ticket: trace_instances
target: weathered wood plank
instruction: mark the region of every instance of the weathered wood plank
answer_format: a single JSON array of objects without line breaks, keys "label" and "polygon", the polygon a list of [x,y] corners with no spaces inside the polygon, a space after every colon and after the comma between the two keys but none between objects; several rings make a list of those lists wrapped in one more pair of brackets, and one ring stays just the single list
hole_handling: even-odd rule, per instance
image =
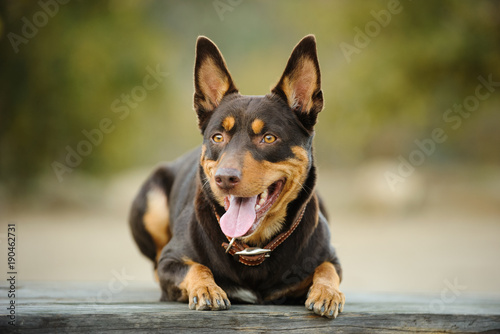
[{"label": "weathered wood plank", "polygon": [[288,312],[278,313],[266,312],[265,308],[261,308],[261,312],[222,312],[215,314],[211,312],[192,313],[188,312],[165,312],[137,313],[133,312],[119,314],[109,313],[89,315],[78,314],[52,315],[44,314],[40,315],[26,316],[12,333],[54,333],[58,332],[79,333],[100,332],[109,330],[120,331],[132,330],[139,333],[157,331],[188,333],[198,332],[213,333],[221,333],[242,331],[247,332],[261,332],[320,333],[324,332],[353,333],[367,332],[376,333],[392,333],[413,331],[418,332],[475,333],[495,330],[500,331],[500,316],[456,315],[420,315],[382,314],[376,315],[357,313],[344,314],[334,321],[313,316]]},{"label": "weathered wood plank", "polygon": [[[404,333],[410,331],[428,333],[475,333],[479,332],[500,333],[500,300],[493,298],[483,298],[479,299],[463,298],[444,309],[435,311],[431,306],[432,298],[417,296],[350,294],[352,302],[347,303],[344,313],[335,320],[330,320],[313,315],[302,306],[260,305],[233,305],[230,310],[217,312],[203,311],[189,311],[186,304],[157,302],[159,292],[157,286],[130,284],[120,290],[105,284],[37,284],[25,284],[17,290],[16,327],[8,326],[5,316],[0,321],[0,332],[25,333],[82,333],[112,331],[141,333],[160,332],[192,333],[197,332],[211,333],[232,332],[264,333],[269,332],[308,333],[359,333],[363,332],[378,333]],[[2,301],[2,316],[5,311]]]}]

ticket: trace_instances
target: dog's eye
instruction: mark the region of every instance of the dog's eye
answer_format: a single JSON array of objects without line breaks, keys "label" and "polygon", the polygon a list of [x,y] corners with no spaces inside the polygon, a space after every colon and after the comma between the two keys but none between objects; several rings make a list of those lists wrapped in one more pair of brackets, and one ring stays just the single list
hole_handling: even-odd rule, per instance
[{"label": "dog's eye", "polygon": [[224,138],[222,134],[216,134],[212,136],[212,141],[216,143],[222,143],[224,140]]},{"label": "dog's eye", "polygon": [[264,136],[263,141],[264,142],[268,144],[270,144],[276,141],[278,139],[273,135],[268,134]]}]

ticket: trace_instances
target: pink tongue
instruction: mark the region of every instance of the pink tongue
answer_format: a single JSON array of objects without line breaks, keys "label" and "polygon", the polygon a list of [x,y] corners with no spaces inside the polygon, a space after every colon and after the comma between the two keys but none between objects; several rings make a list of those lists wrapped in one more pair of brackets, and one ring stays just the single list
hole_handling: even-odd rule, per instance
[{"label": "pink tongue", "polygon": [[256,217],[255,207],[257,196],[247,198],[237,197],[232,197],[228,210],[220,219],[220,225],[224,234],[230,237],[239,237],[246,234],[252,226]]}]

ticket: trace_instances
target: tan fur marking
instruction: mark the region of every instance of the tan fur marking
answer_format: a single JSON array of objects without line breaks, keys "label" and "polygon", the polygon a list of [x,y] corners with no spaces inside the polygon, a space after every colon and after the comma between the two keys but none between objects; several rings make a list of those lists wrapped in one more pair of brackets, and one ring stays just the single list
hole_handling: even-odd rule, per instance
[{"label": "tan fur marking", "polygon": [[217,161],[213,160],[211,160],[205,157],[206,148],[203,144],[202,151],[200,161],[200,163],[204,171],[204,173],[210,181],[212,179],[215,172],[215,168],[217,167]]},{"label": "tan fur marking", "polygon": [[202,162],[204,158],[206,151],[206,146],[204,143],[201,148],[200,162]]},{"label": "tan fur marking", "polygon": [[[213,191],[219,192],[220,190],[215,183],[214,175],[219,164],[220,160],[222,160],[226,153],[223,153],[219,161],[211,160],[205,157],[206,148],[203,144],[201,154],[200,163],[203,169],[205,175],[209,181],[210,186]],[[216,200],[217,199],[220,205],[224,206],[224,201],[223,196],[217,196]]]},{"label": "tan fur marking", "polygon": [[223,128],[228,132],[234,127],[235,121],[234,117],[230,116],[229,116],[225,118],[222,123]]},{"label": "tan fur marking", "polygon": [[255,119],[252,123],[252,125],[251,126],[254,133],[255,134],[260,134],[264,126],[264,122],[263,121],[259,119]]},{"label": "tan fur marking", "polygon": [[308,308],[312,303],[314,310],[314,312],[321,315],[325,315],[333,317],[336,317],[338,313],[342,311],[345,303],[345,295],[339,290],[340,280],[341,280],[333,264],[329,262],[324,262],[317,267],[314,273],[312,285],[307,299],[305,304]]},{"label": "tan fur marking", "polygon": [[[182,293],[182,296],[179,301],[189,301],[190,305],[189,304],[190,309],[196,308],[197,309],[202,309],[209,308],[216,309],[221,308],[217,300],[224,302],[223,300],[228,299],[227,295],[216,283],[210,268],[195,262],[190,259],[185,258],[184,261],[189,267],[185,277],[179,285]],[[193,301],[194,296],[198,299],[196,305]],[[210,300],[210,305],[206,302]]]},{"label": "tan fur marking", "polygon": [[200,89],[203,93],[210,100],[201,102],[201,103],[206,110],[211,110],[218,106],[220,102],[229,88],[230,84],[228,79],[226,75],[219,69],[211,58],[207,58],[200,67],[198,74],[198,81],[200,85]]},{"label": "tan fur marking", "polygon": [[[265,190],[272,184],[282,178],[286,178],[286,183],[283,187],[281,194],[255,232],[251,235],[242,239],[243,242],[255,245],[263,245],[279,232],[286,217],[286,209],[288,204],[297,197],[307,176],[307,171],[309,160],[306,150],[298,146],[291,148],[295,156],[282,162],[274,163],[267,161],[256,161],[253,157],[250,152],[247,152],[243,159],[242,179],[239,185],[232,190],[230,194],[240,197],[250,197],[261,193]],[[202,165],[206,174],[209,178],[211,188],[220,204],[224,204],[223,197],[228,195],[216,186],[213,174],[218,166],[218,162],[209,160],[203,160]]]},{"label": "tan fur marking", "polygon": [[334,288],[338,289],[340,284],[340,278],[333,264],[329,262],[324,262],[315,269],[313,280],[313,284],[333,284]]},{"label": "tan fur marking", "polygon": [[147,195],[147,210],[143,218],[145,228],[152,238],[156,248],[156,260],[157,262],[164,246],[168,243],[172,236],[169,226],[169,213],[167,199],[163,191],[158,188],[152,188]]},{"label": "tan fur marking", "polygon": [[[307,153],[303,148],[298,146],[291,148],[296,157],[278,163],[273,163],[266,161],[260,163],[262,169],[248,170],[248,177],[244,172],[243,176],[248,178],[253,183],[254,178],[259,178],[255,173],[261,172],[266,182],[265,186],[256,193],[261,193],[270,185],[284,176],[287,180],[283,188],[280,196],[253,235],[249,236],[245,242],[257,244],[262,244],[269,240],[281,230],[284,221],[286,217],[286,211],[288,203],[295,199],[302,188],[302,184],[304,183],[307,176],[307,169],[309,161]],[[247,159],[253,160],[249,153]],[[255,159],[255,163],[259,164]]]},{"label": "tan fur marking", "polygon": [[301,111],[308,112],[313,106],[312,94],[318,89],[317,84],[317,76],[315,64],[310,58],[302,57],[298,63],[297,67],[290,76],[284,78],[282,88],[287,97],[289,106],[294,109],[298,105],[302,106]]},{"label": "tan fur marking", "polygon": [[212,178],[215,172],[215,168],[217,167],[217,162],[213,160],[208,159],[205,157],[206,147],[207,146],[203,145],[201,154],[200,163],[204,171],[204,172],[208,179]]},{"label": "tan fur marking", "polygon": [[187,257],[183,257],[182,260],[184,263],[185,264],[189,266],[197,264],[196,262],[195,262],[191,259]]},{"label": "tan fur marking", "polygon": [[207,267],[191,260],[188,260],[184,262],[189,265],[188,271],[185,277],[179,286],[182,289],[188,291],[192,290],[195,287],[201,285],[207,286],[212,285],[216,285],[211,270]]}]

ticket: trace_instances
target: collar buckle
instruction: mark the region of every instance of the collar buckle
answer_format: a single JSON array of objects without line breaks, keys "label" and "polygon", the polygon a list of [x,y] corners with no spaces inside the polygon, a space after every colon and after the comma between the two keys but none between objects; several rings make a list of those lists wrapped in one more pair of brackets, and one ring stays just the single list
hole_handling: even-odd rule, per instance
[{"label": "collar buckle", "polygon": [[[298,217],[294,222],[288,231],[282,233],[276,237],[264,248],[254,247],[250,247],[247,245],[238,241],[234,238],[227,237],[230,242],[221,244],[225,248],[225,252],[234,255],[238,255],[237,261],[248,266],[256,266],[261,264],[267,258],[271,256],[268,253],[272,251],[288,238],[297,227],[301,221],[307,207],[307,203],[301,211]],[[220,218],[215,209],[214,209],[217,219],[220,223]]]},{"label": "collar buckle", "polygon": [[269,257],[269,254],[266,253],[273,251],[270,249],[265,249],[257,247],[248,247],[241,251],[236,252],[235,254],[237,255],[252,256],[257,255],[266,254],[266,257]]}]

